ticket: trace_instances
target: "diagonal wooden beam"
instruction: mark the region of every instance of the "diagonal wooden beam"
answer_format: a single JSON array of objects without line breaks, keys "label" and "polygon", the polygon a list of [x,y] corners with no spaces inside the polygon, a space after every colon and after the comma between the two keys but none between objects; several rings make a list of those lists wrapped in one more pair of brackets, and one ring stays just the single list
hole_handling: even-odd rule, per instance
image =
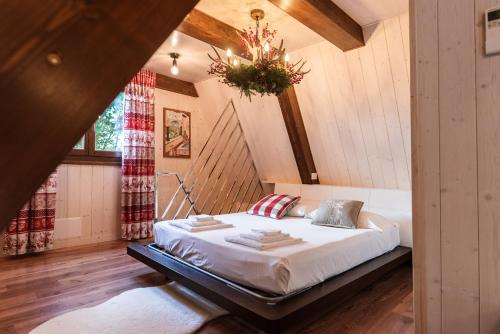
[{"label": "diagonal wooden beam", "polygon": [[195,85],[191,82],[186,81],[175,78],[173,78],[157,73],[156,74],[156,88],[165,90],[184,95],[195,97],[199,97]]},{"label": "diagonal wooden beam", "polygon": [[[290,141],[301,179],[303,184],[319,184],[319,181],[307,135],[301,114],[299,105],[295,91],[292,86],[281,93],[278,97],[279,102]],[[312,178],[314,174],[317,178]]]},{"label": "diagonal wooden beam", "polygon": [[224,50],[230,47],[234,54],[250,60],[247,56],[244,56],[245,50],[238,34],[239,30],[204,13],[195,9],[191,11],[191,12],[179,26],[177,30],[189,36]]},{"label": "diagonal wooden beam", "polygon": [[272,3],[320,35],[324,38],[344,51],[350,50],[364,46],[364,41],[362,27],[358,24],[341,9],[330,0],[268,0]]},{"label": "diagonal wooden beam", "polygon": [[2,119],[0,123],[0,185],[0,231],[33,193],[111,101],[141,67],[196,4],[197,0],[147,0],[143,1],[129,0],[74,1],[60,0],[40,1],[36,0],[8,1],[1,1],[0,24],[0,98],[2,105]]}]

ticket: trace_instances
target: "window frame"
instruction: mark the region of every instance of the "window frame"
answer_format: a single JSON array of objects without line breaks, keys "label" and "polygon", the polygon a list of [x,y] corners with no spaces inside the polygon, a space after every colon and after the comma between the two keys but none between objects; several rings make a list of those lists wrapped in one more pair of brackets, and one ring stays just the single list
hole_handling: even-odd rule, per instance
[{"label": "window frame", "polygon": [[[96,120],[88,130],[84,134],[84,149],[77,149],[73,148],[66,156],[62,163],[69,164],[94,165],[104,165],[121,166],[122,160],[122,151],[116,151],[96,150],[95,147],[96,143],[95,139],[96,135],[95,132]],[[120,95],[124,92],[120,92],[113,101]]]},{"label": "window frame", "polygon": [[100,165],[106,165],[121,166],[121,162],[122,152],[116,151],[109,151],[95,150],[95,123],[85,133],[84,145],[84,149],[72,149],[66,157],[63,162],[67,164],[77,164]]}]

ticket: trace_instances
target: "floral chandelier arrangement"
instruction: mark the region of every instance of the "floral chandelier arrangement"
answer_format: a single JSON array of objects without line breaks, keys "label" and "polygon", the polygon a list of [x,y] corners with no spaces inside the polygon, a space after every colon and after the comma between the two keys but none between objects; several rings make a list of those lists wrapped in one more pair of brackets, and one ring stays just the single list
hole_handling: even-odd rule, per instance
[{"label": "floral chandelier arrangement", "polygon": [[277,31],[269,29],[268,24],[259,33],[259,22],[264,16],[264,12],[259,9],[253,9],[250,14],[252,18],[256,21],[256,27],[254,32],[251,28],[238,33],[243,44],[245,52],[245,57],[251,57],[251,63],[249,64],[240,61],[237,56],[233,54],[231,50],[227,49],[226,54],[227,58],[223,59],[217,50],[212,46],[216,56],[207,55],[212,61],[208,73],[221,78],[221,82],[231,87],[237,87],[240,91],[241,95],[246,95],[250,100],[252,95],[278,95],[287,88],[294,84],[300,83],[303,78],[310,70],[304,71],[303,68],[306,62],[301,59],[295,63],[290,63],[290,58],[283,47],[283,39],[278,49],[271,45]]}]

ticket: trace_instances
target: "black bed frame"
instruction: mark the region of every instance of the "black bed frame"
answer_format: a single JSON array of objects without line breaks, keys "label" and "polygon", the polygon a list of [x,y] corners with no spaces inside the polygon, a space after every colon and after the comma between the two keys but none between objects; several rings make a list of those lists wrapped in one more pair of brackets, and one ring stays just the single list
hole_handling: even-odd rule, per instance
[{"label": "black bed frame", "polygon": [[261,297],[240,286],[199,269],[169,254],[153,244],[146,245],[132,242],[127,249],[127,253],[133,257],[161,273],[165,274],[168,279],[175,281],[204,297],[235,315],[239,316],[260,329],[268,333],[277,333],[299,322],[304,324],[305,318],[309,321],[326,313],[343,301],[371,284],[383,275],[404,264],[411,263],[411,248],[399,246],[390,252],[366,262],[352,269],[298,293],[280,298],[266,297]]}]

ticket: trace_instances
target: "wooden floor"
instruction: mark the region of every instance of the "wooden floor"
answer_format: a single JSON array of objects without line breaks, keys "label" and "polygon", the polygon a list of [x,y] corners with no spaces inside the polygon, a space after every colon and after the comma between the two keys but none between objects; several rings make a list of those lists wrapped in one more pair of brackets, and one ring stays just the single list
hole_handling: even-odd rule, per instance
[{"label": "wooden floor", "polygon": [[[0,333],[26,333],[39,324],[55,316],[68,311],[100,303],[128,289],[164,284],[165,279],[148,267],[126,255],[126,242],[117,241],[91,246],[86,246],[57,250],[44,254],[25,256],[17,258],[0,258]],[[300,328],[295,328],[290,332],[297,333],[323,334],[330,333],[383,333],[414,334],[411,285],[411,267],[405,266],[392,273],[371,287],[366,289],[339,308],[320,320]],[[208,323],[198,334],[233,333],[243,334],[258,333],[256,329],[233,316],[226,316]]]}]

